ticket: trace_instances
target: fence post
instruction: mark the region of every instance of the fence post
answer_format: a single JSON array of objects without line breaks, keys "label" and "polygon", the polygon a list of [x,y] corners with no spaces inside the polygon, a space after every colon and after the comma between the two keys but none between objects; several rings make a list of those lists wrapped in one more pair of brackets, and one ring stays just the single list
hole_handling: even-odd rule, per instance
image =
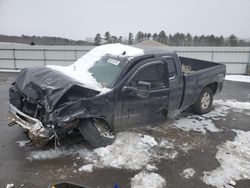
[{"label": "fence post", "polygon": [[78,50],[74,49],[74,54],[75,62],[77,59],[77,51]]},{"label": "fence post", "polygon": [[213,63],[214,59],[214,51],[211,51],[212,54],[210,55],[212,55],[211,60]]},{"label": "fence post", "polygon": [[248,61],[247,68],[246,73],[247,71],[247,75],[250,75],[250,50],[249,52]]},{"label": "fence post", "polygon": [[13,48],[12,51],[13,57],[14,67],[15,71],[17,69],[16,62],[16,57],[15,50],[17,50]]},{"label": "fence post", "polygon": [[43,54],[44,66],[46,66],[46,58],[45,49],[43,49]]},{"label": "fence post", "polygon": [[250,51],[249,51],[248,64],[250,64]]}]

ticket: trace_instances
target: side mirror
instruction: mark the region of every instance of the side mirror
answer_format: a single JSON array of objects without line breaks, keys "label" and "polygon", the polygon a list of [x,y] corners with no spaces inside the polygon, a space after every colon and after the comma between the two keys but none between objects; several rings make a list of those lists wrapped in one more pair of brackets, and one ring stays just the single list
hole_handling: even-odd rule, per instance
[{"label": "side mirror", "polygon": [[142,81],[138,81],[137,87],[128,86],[124,86],[122,90],[124,92],[128,95],[131,96],[136,96],[140,98],[147,98],[149,96],[149,92],[151,88],[151,83]]}]

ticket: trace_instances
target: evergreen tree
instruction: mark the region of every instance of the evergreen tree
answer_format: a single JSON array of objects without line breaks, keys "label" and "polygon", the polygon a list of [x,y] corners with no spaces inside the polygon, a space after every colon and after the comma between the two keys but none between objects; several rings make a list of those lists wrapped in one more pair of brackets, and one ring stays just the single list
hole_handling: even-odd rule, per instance
[{"label": "evergreen tree", "polygon": [[128,39],[128,44],[131,45],[133,44],[133,35],[130,31]]},{"label": "evergreen tree", "polygon": [[139,31],[136,36],[136,41],[139,42],[143,41],[144,37],[144,34],[140,31]]},{"label": "evergreen tree", "polygon": [[159,34],[158,37],[158,42],[165,44],[166,44],[167,38],[165,31],[162,30]]},{"label": "evergreen tree", "polygon": [[154,41],[157,41],[158,39],[158,37],[157,33],[154,33],[152,37]]},{"label": "evergreen tree", "polygon": [[121,43],[122,41],[122,36],[119,36],[118,42]]},{"label": "evergreen tree", "polygon": [[236,36],[232,34],[233,35],[230,35],[229,39],[228,37],[228,42],[229,46],[237,46],[238,42],[238,40]]},{"label": "evergreen tree", "polygon": [[94,41],[95,41],[95,45],[99,46],[101,43],[101,36],[99,32],[98,34],[96,34]]},{"label": "evergreen tree", "polygon": [[112,43],[111,36],[109,32],[108,31],[105,33],[105,37],[106,43]]},{"label": "evergreen tree", "polygon": [[147,40],[150,40],[151,36],[151,33],[147,33]]}]

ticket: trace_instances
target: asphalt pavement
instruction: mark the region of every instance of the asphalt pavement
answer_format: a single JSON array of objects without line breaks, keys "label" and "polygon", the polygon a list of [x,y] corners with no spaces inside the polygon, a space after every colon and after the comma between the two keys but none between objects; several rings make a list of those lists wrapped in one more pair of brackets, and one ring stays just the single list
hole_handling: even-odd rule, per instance
[{"label": "asphalt pavement", "polygon": [[[73,182],[93,188],[99,187],[101,188],[112,187],[117,184],[121,187],[130,187],[131,179],[141,170],[135,170],[120,168],[105,167],[101,168],[96,168],[91,172],[80,172],[79,169],[83,164],[83,162],[76,153],[50,159],[38,160],[29,160],[28,157],[31,153],[38,150],[32,144],[21,147],[16,142],[28,139],[21,128],[17,126],[8,127],[8,88],[17,75],[13,73],[0,73],[0,187],[4,187],[9,183],[14,183],[16,187],[34,188],[35,187],[45,187],[56,182],[67,181]],[[160,159],[155,162],[158,169],[156,172],[166,179],[168,188],[191,188],[195,187],[200,188],[211,187],[202,181],[203,172],[213,170],[221,165],[215,157],[218,150],[217,146],[229,140],[233,140],[236,134],[233,129],[246,131],[250,131],[250,119],[249,114],[245,114],[238,112],[230,111],[230,114],[222,120],[212,121],[217,127],[224,131],[216,132],[208,132],[205,134],[195,131],[187,131],[169,126],[176,120],[171,118],[166,122],[160,125],[165,127],[164,131],[160,131],[153,126],[132,131],[150,135],[157,139],[163,138],[173,140],[175,144],[183,145],[187,143],[193,146],[188,152],[181,152],[173,159]],[[233,99],[243,102],[250,102],[250,84],[238,82],[225,81],[222,93],[216,96],[216,99]],[[80,134],[76,132],[71,134],[61,141],[62,148],[67,151],[89,148],[82,138]],[[187,179],[180,176],[183,169],[190,167],[195,168],[195,175],[191,178]],[[250,187],[250,180],[241,180],[236,182],[235,187],[242,188]],[[43,151],[54,149],[54,145],[50,144],[43,149]],[[130,157],[133,158],[133,153]],[[184,113],[190,113],[189,111]]]}]

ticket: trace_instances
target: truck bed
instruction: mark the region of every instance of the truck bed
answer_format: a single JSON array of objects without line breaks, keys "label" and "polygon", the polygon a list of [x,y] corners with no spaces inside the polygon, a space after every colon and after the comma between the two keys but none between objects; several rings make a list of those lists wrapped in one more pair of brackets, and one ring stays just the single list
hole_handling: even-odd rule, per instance
[{"label": "truck bed", "polygon": [[201,60],[183,57],[179,57],[181,65],[182,65],[183,77],[183,85],[184,83],[183,91],[183,95],[181,104],[180,108],[184,109],[193,104],[194,104],[203,88],[211,84],[214,84],[214,94],[218,91],[220,86],[216,84],[219,82],[217,81],[222,81],[224,78],[226,70],[225,65],[208,61]]}]

